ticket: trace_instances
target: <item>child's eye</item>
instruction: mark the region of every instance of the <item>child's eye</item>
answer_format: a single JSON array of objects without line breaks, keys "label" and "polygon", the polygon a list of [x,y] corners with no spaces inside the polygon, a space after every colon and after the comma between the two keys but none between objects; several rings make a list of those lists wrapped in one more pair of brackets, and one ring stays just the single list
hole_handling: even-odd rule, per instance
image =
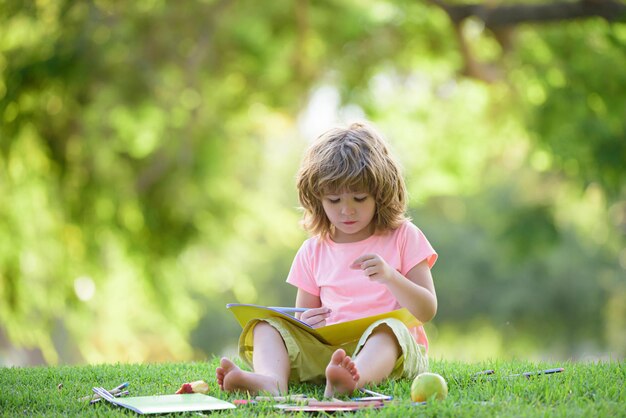
[{"label": "child's eye", "polygon": [[362,196],[364,197],[356,197],[353,199],[357,202],[364,202],[367,198],[367,196]]},{"label": "child's eye", "polygon": [[339,202],[341,200],[338,198],[327,198],[327,199],[330,203],[335,204]]}]

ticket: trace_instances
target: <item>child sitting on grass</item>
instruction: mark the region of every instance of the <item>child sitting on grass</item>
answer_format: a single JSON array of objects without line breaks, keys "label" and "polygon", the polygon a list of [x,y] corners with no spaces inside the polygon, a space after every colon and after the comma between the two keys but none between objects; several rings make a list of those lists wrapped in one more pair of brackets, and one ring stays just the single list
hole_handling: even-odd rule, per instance
[{"label": "child sitting on grass", "polygon": [[[365,124],[356,123],[346,128],[332,129],[319,137],[306,152],[297,177],[299,199],[304,211],[303,224],[313,237],[305,241],[295,256],[287,281],[297,287],[296,307],[310,308],[298,318],[314,328],[387,312],[404,307],[423,323],[433,319],[437,309],[437,299],[430,269],[438,257],[424,235],[406,216],[406,187],[397,163],[392,157],[384,140],[374,129]],[[222,358],[216,372],[219,388],[226,391],[266,392],[275,395],[288,393],[288,382],[325,382],[325,397],[349,393],[371,383],[378,383],[386,379],[411,378],[428,369],[427,338],[422,326],[409,329],[403,322],[393,318],[383,319],[372,324],[359,339],[336,346],[322,343],[306,332],[278,317],[248,322],[239,339],[239,352],[242,359],[253,368],[252,372],[244,371],[228,358]]]}]

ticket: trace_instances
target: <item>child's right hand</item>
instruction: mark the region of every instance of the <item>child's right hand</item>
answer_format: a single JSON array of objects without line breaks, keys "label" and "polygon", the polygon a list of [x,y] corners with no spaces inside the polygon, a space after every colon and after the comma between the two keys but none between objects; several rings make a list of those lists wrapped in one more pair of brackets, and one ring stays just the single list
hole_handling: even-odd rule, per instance
[{"label": "child's right hand", "polygon": [[302,321],[314,328],[322,327],[326,325],[326,319],[330,316],[331,310],[327,307],[321,307],[319,308],[313,308],[309,309],[301,314],[300,319]]}]

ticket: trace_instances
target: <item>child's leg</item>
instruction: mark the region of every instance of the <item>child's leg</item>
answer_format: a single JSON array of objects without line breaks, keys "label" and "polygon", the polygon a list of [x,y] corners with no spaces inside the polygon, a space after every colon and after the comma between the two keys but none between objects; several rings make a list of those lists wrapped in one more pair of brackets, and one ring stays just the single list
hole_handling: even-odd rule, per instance
[{"label": "child's leg", "polygon": [[376,328],[356,357],[355,362],[360,374],[360,379],[358,383],[359,388],[363,387],[370,383],[380,383],[390,375],[394,368],[396,362],[402,351],[400,347],[396,336],[389,326],[382,324]]},{"label": "child's leg", "polygon": [[381,324],[371,334],[354,360],[347,356],[344,350],[340,349],[334,353],[326,370],[327,383],[324,396],[331,397],[338,393],[343,394],[352,392],[357,388],[363,387],[370,383],[379,383],[390,375],[401,352],[396,336],[387,325]]},{"label": "child's leg", "polygon": [[233,362],[226,358],[222,358],[216,372],[217,381],[220,389],[227,391],[247,391],[252,393],[265,392],[275,395],[286,393],[290,369],[289,357],[283,340],[279,332],[266,322],[259,321],[254,328],[254,341],[253,364],[254,372],[243,371]]}]

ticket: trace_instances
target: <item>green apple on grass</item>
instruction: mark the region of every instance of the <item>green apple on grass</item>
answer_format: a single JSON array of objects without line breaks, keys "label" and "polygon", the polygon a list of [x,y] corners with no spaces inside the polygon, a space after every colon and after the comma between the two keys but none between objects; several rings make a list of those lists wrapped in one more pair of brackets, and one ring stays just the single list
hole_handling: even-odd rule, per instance
[{"label": "green apple on grass", "polygon": [[411,386],[411,398],[413,402],[424,402],[434,396],[436,399],[441,400],[445,399],[448,393],[448,389],[447,384],[444,378],[438,374],[426,372],[418,375],[414,380]]}]

